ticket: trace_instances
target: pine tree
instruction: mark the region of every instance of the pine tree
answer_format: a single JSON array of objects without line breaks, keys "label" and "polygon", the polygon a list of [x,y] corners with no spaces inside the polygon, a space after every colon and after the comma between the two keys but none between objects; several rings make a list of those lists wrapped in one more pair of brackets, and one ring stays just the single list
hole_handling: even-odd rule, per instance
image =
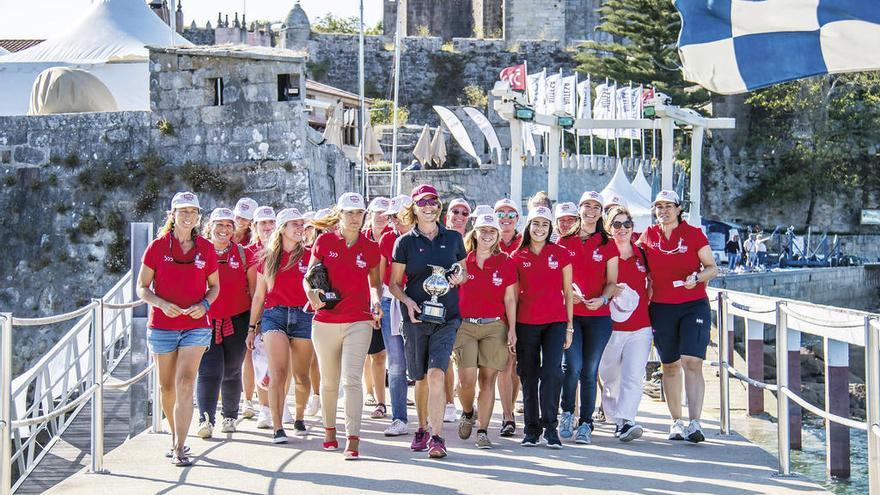
[{"label": "pine tree", "polygon": [[602,20],[598,29],[613,36],[613,42],[587,42],[579,48],[576,58],[580,64],[578,72],[591,74],[594,82],[606,77],[625,84],[630,81],[636,84],[650,85],[671,97],[675,105],[695,106],[709,102],[709,92],[683,80],[677,48],[678,33],[681,27],[681,19],[670,0],[606,0],[599,10]]}]

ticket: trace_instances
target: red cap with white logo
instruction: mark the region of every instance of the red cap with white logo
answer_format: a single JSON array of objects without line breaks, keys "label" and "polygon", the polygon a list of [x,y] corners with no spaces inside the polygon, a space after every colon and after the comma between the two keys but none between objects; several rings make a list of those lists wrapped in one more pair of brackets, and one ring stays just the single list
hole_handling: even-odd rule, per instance
[{"label": "red cap with white logo", "polygon": [[360,210],[365,210],[366,206],[363,197],[359,193],[347,192],[341,195],[338,200],[336,206],[337,210],[341,211]]},{"label": "red cap with white logo", "polygon": [[423,184],[415,187],[412,191],[410,196],[413,201],[417,201],[425,197],[431,196],[438,197],[439,196],[435,187],[431,185],[427,184]]}]

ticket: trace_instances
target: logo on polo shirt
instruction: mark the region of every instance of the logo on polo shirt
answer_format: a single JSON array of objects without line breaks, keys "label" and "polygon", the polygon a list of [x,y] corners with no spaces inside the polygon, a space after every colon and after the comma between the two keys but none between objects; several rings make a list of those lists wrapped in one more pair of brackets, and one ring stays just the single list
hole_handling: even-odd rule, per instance
[{"label": "logo on polo shirt", "polygon": [[475,278],[475,276],[473,274],[469,273],[467,275],[467,279],[470,280],[476,279]]},{"label": "logo on polo shirt", "polygon": [[497,287],[501,286],[503,282],[503,280],[498,271],[496,270],[493,274],[492,280],[493,284]]},{"label": "logo on polo shirt", "polygon": [[687,246],[682,241],[679,246],[679,252],[682,253],[686,253],[688,250]]},{"label": "logo on polo shirt", "polygon": [[235,258],[229,260],[229,264],[232,269],[238,269],[240,265],[240,264]]},{"label": "logo on polo shirt", "polygon": [[557,262],[554,258],[551,254],[548,258],[548,267],[551,269],[557,269],[559,265],[558,260]]},{"label": "logo on polo shirt", "polygon": [[194,262],[197,269],[204,269],[206,265],[205,261],[201,259],[201,253],[198,253],[195,258]]},{"label": "logo on polo shirt", "polygon": [[338,258],[339,256],[339,254],[338,253],[334,251],[330,251],[328,254],[328,257],[331,258]]},{"label": "logo on polo shirt", "polygon": [[361,269],[366,268],[366,263],[363,259],[363,254],[359,252],[356,258],[356,266]]},{"label": "logo on polo shirt", "polygon": [[174,262],[173,257],[166,255],[163,256],[165,262]]},{"label": "logo on polo shirt", "polygon": [[300,272],[304,274],[307,272],[307,265],[302,262],[302,258],[300,258],[300,260],[298,263],[298,267]]},{"label": "logo on polo shirt", "polygon": [[529,268],[531,267],[531,263],[527,261],[524,261],[522,264],[523,267],[525,268]]},{"label": "logo on polo shirt", "polygon": [[645,273],[646,272],[646,268],[641,261],[642,260],[636,259],[635,263],[637,268],[639,272]]},{"label": "logo on polo shirt", "polygon": [[599,262],[603,261],[604,257],[600,252],[598,248],[596,249],[595,249],[592,255],[592,257],[593,261],[598,262]]}]

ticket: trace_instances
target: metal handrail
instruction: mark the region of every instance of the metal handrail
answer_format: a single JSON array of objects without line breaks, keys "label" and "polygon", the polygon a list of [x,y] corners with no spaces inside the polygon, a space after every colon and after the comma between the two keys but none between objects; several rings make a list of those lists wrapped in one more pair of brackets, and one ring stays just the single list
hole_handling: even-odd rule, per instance
[{"label": "metal handrail", "polygon": [[715,366],[722,366],[726,368],[730,374],[730,375],[739,380],[757,388],[769,390],[774,392],[778,390],[777,385],[763,382],[755,380],[743,374],[733,367],[726,363],[711,362],[710,365]]},{"label": "metal handrail", "polygon": [[97,307],[98,303],[93,302],[85,306],[70,312],[52,316],[35,318],[21,318],[13,317],[12,322],[13,326],[37,326],[54,324],[70,320],[82,316]]},{"label": "metal handrail", "polygon": [[827,412],[808,402],[789,388],[783,387],[782,393],[795,402],[812,413],[826,420],[855,429],[862,431],[867,431],[867,422],[861,422],[846,418]]},{"label": "metal handrail", "polygon": [[139,373],[133,377],[127,380],[118,382],[106,383],[105,381],[104,387],[111,389],[120,389],[122,390],[126,389],[135,383],[146,377],[149,373],[153,371],[155,367],[155,362],[153,362],[143,370]]},{"label": "metal handrail", "polygon": [[116,303],[104,302],[103,305],[105,309],[119,310],[120,309],[130,309],[147,303],[140,298],[139,300],[127,303]]},{"label": "metal handrail", "polygon": [[864,322],[853,323],[849,324],[836,324],[832,322],[808,317],[793,311],[789,307],[784,307],[783,310],[790,316],[802,321],[816,325],[831,328],[840,328],[842,329],[847,328],[851,329],[860,328],[864,325]]},{"label": "metal handrail", "polygon": [[771,309],[763,310],[765,309],[756,309],[747,305],[731,301],[730,304],[732,306],[743,311],[756,314],[766,314],[773,313],[776,311],[775,307]]},{"label": "metal handrail", "polygon": [[95,391],[99,388],[99,384],[93,384],[88,388],[76,399],[62,407],[44,415],[17,421],[12,421],[12,428],[19,428],[47,422],[71,411],[91,398]]}]

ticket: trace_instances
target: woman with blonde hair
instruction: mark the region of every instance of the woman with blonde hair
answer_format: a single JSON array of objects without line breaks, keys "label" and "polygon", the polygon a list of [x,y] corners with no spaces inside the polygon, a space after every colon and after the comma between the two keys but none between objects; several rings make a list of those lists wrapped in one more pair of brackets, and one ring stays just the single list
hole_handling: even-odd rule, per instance
[{"label": "woman with blonde hair", "polygon": [[[330,286],[340,299],[332,308],[325,307],[322,289],[311,286],[307,278],[302,281],[310,304],[316,311],[313,324],[313,338],[322,380],[321,384],[322,414],[325,431],[324,450],[335,450],[339,447],[336,432],[336,413],[340,379],[345,392],[345,419],[347,443],[344,455],[346,460],[358,460],[363,399],[362,376],[366,355],[370,345],[373,330],[381,320],[381,284],[379,276],[379,247],[360,234],[366,207],[361,194],[345,192],[339,199],[334,212],[325,221],[338,220],[338,230],[321,234],[314,243],[309,269],[320,263],[326,271]],[[318,220],[315,226],[321,230],[323,224]]]},{"label": "woman with blonde hair", "polygon": [[138,277],[137,295],[151,306],[147,332],[147,341],[157,363],[163,412],[168,419],[171,432],[172,448],[170,455],[174,464],[182,467],[192,465],[185,443],[193,412],[193,387],[200,360],[210,344],[212,332],[207,312],[220,293],[217,257],[212,243],[197,234],[201,208],[196,195],[191,192],[179,192],[173,197],[165,225],[160,229],[157,239],[151,242],[144,253],[142,267]]},{"label": "woman with blonde hair", "polygon": [[295,435],[304,436],[307,432],[303,418],[305,405],[310,393],[309,367],[313,354],[311,330],[312,316],[303,310],[307,300],[301,285],[310,259],[310,252],[304,245],[304,221],[299,211],[293,207],[279,211],[276,220],[276,228],[262,254],[251,311],[248,340],[248,347],[253,349],[255,337],[260,336],[265,344],[269,362],[269,402],[274,432],[273,443],[287,443],[287,436],[282,425],[282,410],[286,407],[285,398],[289,385],[291,366],[295,381],[296,417],[294,424]]}]

